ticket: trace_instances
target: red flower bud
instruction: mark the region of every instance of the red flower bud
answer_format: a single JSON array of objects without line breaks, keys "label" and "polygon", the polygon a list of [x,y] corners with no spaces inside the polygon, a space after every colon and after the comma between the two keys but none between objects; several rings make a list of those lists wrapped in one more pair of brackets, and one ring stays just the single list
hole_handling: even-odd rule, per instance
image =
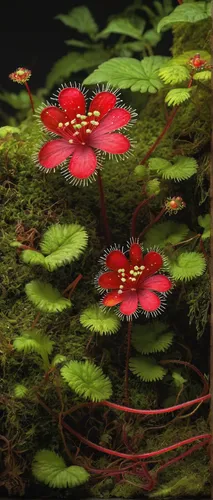
[{"label": "red flower bud", "polygon": [[13,73],[9,74],[9,78],[14,82],[21,84],[25,84],[29,79],[31,75],[31,71],[25,68],[21,67],[18,67]]}]

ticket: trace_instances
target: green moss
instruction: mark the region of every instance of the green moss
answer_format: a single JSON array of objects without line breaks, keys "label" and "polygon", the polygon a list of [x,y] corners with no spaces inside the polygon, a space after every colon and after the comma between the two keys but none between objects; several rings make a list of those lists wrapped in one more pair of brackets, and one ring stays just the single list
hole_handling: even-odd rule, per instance
[{"label": "green moss", "polygon": [[205,20],[195,24],[191,23],[184,23],[176,24],[173,28],[173,39],[172,52],[173,58],[187,51],[194,49],[197,54],[201,50],[205,50],[211,53],[211,20]]}]

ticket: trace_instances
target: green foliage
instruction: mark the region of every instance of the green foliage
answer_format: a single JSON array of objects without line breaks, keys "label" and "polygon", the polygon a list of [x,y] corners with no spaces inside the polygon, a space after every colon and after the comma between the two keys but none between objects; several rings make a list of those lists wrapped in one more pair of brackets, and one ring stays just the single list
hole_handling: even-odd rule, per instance
[{"label": "green foliage", "polygon": [[120,326],[120,321],[118,317],[113,312],[104,310],[97,305],[92,305],[83,311],[80,316],[80,321],[83,326],[93,332],[99,333],[100,335],[113,334],[117,332]]},{"label": "green foliage", "polygon": [[211,303],[210,286],[209,275],[206,271],[198,280],[187,284],[186,296],[185,297],[188,308],[188,312],[189,324],[195,328],[197,336],[197,339],[200,339],[204,334],[209,321],[210,307]]},{"label": "green foliage", "polygon": [[170,106],[178,106],[189,99],[191,97],[191,93],[192,89],[190,88],[176,88],[178,89],[173,89],[169,91],[165,98],[165,102]]},{"label": "green foliage", "polygon": [[180,65],[169,64],[171,65],[167,66],[166,66],[160,69],[159,74],[160,78],[162,79],[165,84],[169,84],[174,85],[178,83],[185,82],[183,81],[189,80],[190,76],[189,70],[184,66]]},{"label": "green foliage", "polygon": [[48,313],[54,313],[63,311],[63,310],[71,307],[71,301],[63,297],[57,289],[53,288],[51,284],[42,282],[38,280],[33,280],[25,286],[25,290],[29,300],[41,311]]},{"label": "green foliage", "polygon": [[146,187],[146,191],[149,197],[150,196],[154,194],[156,195],[160,193],[160,191],[161,185],[159,180],[157,179],[151,179],[151,180],[147,182]]},{"label": "green foliage", "polygon": [[183,378],[183,377],[180,372],[180,371],[175,370],[175,371],[171,372],[173,373],[171,374],[175,384],[178,389],[180,389],[183,385],[183,384],[187,382],[187,380]]},{"label": "green foliage", "polygon": [[45,353],[49,355],[52,352],[54,343],[49,339],[49,337],[42,333],[41,333],[35,329],[31,329],[33,330],[23,331],[21,335],[14,340],[13,345],[14,349],[18,351],[18,352],[22,352],[22,351],[26,354],[30,352],[34,352],[40,354],[41,354]]},{"label": "green foliage", "polygon": [[202,234],[202,239],[204,240],[210,238],[211,234],[211,218],[210,214],[206,214],[202,216],[199,216],[198,218],[198,222],[199,226],[201,226],[204,230]]},{"label": "green foliage", "polygon": [[81,7],[76,7],[71,10],[67,15],[60,14],[56,16],[56,19],[59,19],[63,24],[76,30],[81,33],[85,33],[88,34],[92,39],[96,34],[98,30],[98,27],[91,13],[87,7],[85,6],[79,6]]},{"label": "green foliage", "polygon": [[[21,252],[21,257],[24,263],[31,265],[40,265],[44,267],[45,267],[45,257],[39,252],[35,250],[25,250]],[[15,241],[14,243],[16,243]]]},{"label": "green foliage", "polygon": [[5,127],[0,127],[0,137],[1,139],[5,138],[8,134],[20,134],[21,132],[19,128],[17,127],[7,126],[3,126]]},{"label": "green foliage", "polygon": [[147,169],[145,165],[139,165],[135,167],[134,172],[135,176],[139,179],[142,179],[147,176]]},{"label": "green foliage", "polygon": [[178,255],[178,256],[174,261],[170,261],[170,268],[172,275],[175,280],[188,281],[200,276],[204,273],[206,267],[206,263],[204,258],[201,254],[194,252],[185,252]]},{"label": "green foliage", "polygon": [[108,82],[111,86],[117,86],[123,89],[127,89],[130,88],[133,92],[138,91],[143,92],[156,93],[163,85],[158,74],[160,67],[167,62],[168,58],[161,56],[149,56],[151,57],[146,57],[141,61],[132,58],[122,57],[114,58],[101,64],[95,71],[83,81],[87,85],[104,82]]},{"label": "green foliage", "polygon": [[62,364],[60,363],[65,363],[67,361],[67,357],[61,354],[56,354],[58,355],[55,355],[52,361],[51,365],[54,367],[57,367],[55,366]]},{"label": "green foliage", "polygon": [[211,55],[205,50],[193,50],[195,49],[192,50],[184,51],[179,55],[175,57],[171,60],[171,64],[174,65],[184,65],[188,64],[191,58],[198,52],[199,52],[201,58],[205,60],[210,63],[211,61]]},{"label": "green foliage", "polygon": [[33,475],[36,479],[53,488],[70,488],[78,486],[85,483],[89,479],[89,475],[87,471],[82,467],[78,466],[71,466],[67,467],[62,457],[58,456],[54,451],[44,450],[40,450],[35,456],[32,465],[32,471]]},{"label": "green foliage", "polygon": [[184,224],[180,224],[172,221],[165,221],[167,222],[162,222],[155,225],[149,230],[147,232],[145,236],[144,243],[146,247],[150,247],[157,246],[160,248],[164,248],[167,244],[175,245],[185,239],[189,231],[188,227]]},{"label": "green foliage", "polygon": [[188,157],[184,156],[177,156],[173,158],[173,162],[160,158],[151,158],[148,163],[151,170],[156,172],[161,175],[163,179],[171,179],[177,181],[181,181],[186,180],[196,173],[198,165],[197,166],[197,161],[193,158]]},{"label": "green foliage", "polygon": [[141,40],[141,30],[137,29],[128,19],[122,18],[116,18],[109,22],[107,26],[103,31],[98,34],[97,38],[104,38],[108,36],[112,33],[122,34],[126,36],[129,36],[138,40]]},{"label": "green foliage", "polygon": [[2,101],[8,104],[13,108],[16,110],[21,110],[30,108],[29,107],[29,98],[27,93],[24,89],[18,93],[16,93],[4,92],[0,94],[0,101]]},{"label": "green foliage", "polygon": [[163,29],[170,27],[177,23],[195,23],[202,20],[206,19],[211,16],[211,7],[210,3],[205,2],[201,2],[197,1],[199,2],[184,3],[176,7],[169,15],[165,17],[159,22],[157,30],[159,33]]},{"label": "green foliage", "polygon": [[148,354],[158,352],[163,352],[167,350],[171,346],[173,339],[173,332],[169,329],[168,325],[160,321],[156,321],[149,324],[143,325],[137,325],[133,328],[132,343],[135,349],[142,354]]},{"label": "green foliage", "polygon": [[172,10],[173,9],[172,0],[165,0],[161,1],[155,0],[153,3],[153,7],[151,3],[149,6],[142,6],[142,10],[147,14],[152,25],[156,28],[160,20],[169,14]]},{"label": "green foliage", "polygon": [[130,358],[129,365],[129,367],[133,374],[137,375],[140,379],[146,382],[153,382],[158,380],[162,380],[166,373],[166,370],[161,366],[156,363],[155,359],[154,359],[150,357],[139,356],[141,357]]},{"label": "green foliage", "polygon": [[194,75],[193,79],[197,81],[202,81],[200,82],[205,81],[203,82],[211,80],[212,72],[208,70],[204,70],[204,71],[199,72]]},{"label": "green foliage", "polygon": [[25,386],[21,384],[16,384],[14,388],[14,394],[15,398],[20,399],[24,398],[26,396],[28,392],[28,388]]},{"label": "green foliage", "polygon": [[68,383],[69,387],[73,390],[78,394],[86,399],[90,399],[93,401],[101,401],[107,399],[109,399],[112,393],[112,387],[109,378],[105,376],[100,368],[96,366],[91,362],[87,361],[83,362],[75,361],[71,361],[61,369],[61,374],[64,380]]}]

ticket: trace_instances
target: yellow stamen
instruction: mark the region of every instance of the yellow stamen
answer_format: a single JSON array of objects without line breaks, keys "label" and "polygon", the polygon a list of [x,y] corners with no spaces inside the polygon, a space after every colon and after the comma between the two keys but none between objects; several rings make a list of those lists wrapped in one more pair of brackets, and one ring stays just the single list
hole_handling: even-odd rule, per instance
[{"label": "yellow stamen", "polygon": [[63,127],[63,123],[61,122],[59,122],[58,125],[59,128]]},{"label": "yellow stamen", "polygon": [[65,122],[65,126],[69,126],[69,122]]},{"label": "yellow stamen", "polygon": [[73,143],[73,139],[71,139],[68,141],[71,145]]},{"label": "yellow stamen", "polygon": [[90,120],[92,121],[90,123],[94,126],[100,125],[99,124],[99,122],[94,120]]},{"label": "yellow stamen", "polygon": [[77,131],[72,135],[75,136],[79,135],[79,132]]},{"label": "yellow stamen", "polygon": [[82,121],[81,124],[83,126],[85,126],[89,123],[86,121]]},{"label": "yellow stamen", "polygon": [[81,120],[84,120],[88,117],[86,115],[80,115]]},{"label": "yellow stamen", "polygon": [[88,128],[87,130],[86,128],[86,133],[91,133],[92,131],[92,130]]},{"label": "yellow stamen", "polygon": [[88,112],[88,116],[92,116],[92,112]]},{"label": "yellow stamen", "polygon": [[101,116],[100,115],[100,112],[96,110],[94,112],[93,110],[93,115],[97,117]]},{"label": "yellow stamen", "polygon": [[72,125],[76,123],[76,119],[73,119],[71,122]]},{"label": "yellow stamen", "polygon": [[81,118],[81,114],[78,113],[76,116],[77,118]]},{"label": "yellow stamen", "polygon": [[121,280],[122,282],[126,282],[126,278],[122,277]]}]

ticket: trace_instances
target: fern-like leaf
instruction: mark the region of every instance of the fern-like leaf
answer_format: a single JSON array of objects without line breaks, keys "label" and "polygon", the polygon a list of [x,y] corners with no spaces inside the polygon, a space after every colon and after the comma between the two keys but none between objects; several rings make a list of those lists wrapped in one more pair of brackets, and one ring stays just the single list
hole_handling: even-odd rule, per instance
[{"label": "fern-like leaf", "polygon": [[154,226],[146,233],[144,241],[144,245],[147,247],[157,246],[160,248],[164,248],[167,244],[175,245],[185,239],[189,231],[189,229],[186,224],[181,224],[171,221],[167,221],[165,222],[159,223]]},{"label": "fern-like leaf", "polygon": [[33,280],[25,286],[25,290],[27,295],[29,299],[39,310],[44,312],[51,313],[60,312],[69,307],[71,307],[71,301],[63,297],[57,289],[53,288],[51,284],[42,282],[38,280]]},{"label": "fern-like leaf", "polygon": [[142,325],[138,325],[134,327],[133,332],[132,339],[132,343],[135,348],[139,353],[144,354],[148,354],[158,352],[163,352],[167,350],[171,346],[173,338],[173,332],[170,331],[168,325],[159,321],[157,321],[150,324]]},{"label": "fern-like leaf", "polygon": [[24,398],[27,394],[28,392],[28,388],[25,386],[21,384],[17,384],[16,386],[15,384],[14,390],[14,394],[15,398],[20,399]]},{"label": "fern-like leaf", "polygon": [[15,349],[19,352],[29,353],[30,352],[37,352],[35,353],[41,354],[45,353],[49,355],[52,352],[54,343],[45,334],[41,333],[34,329],[26,331],[23,331],[21,335],[14,340],[13,345]]},{"label": "fern-like leaf", "polygon": [[119,318],[111,311],[106,311],[102,309],[97,305],[93,305],[84,310],[80,317],[80,321],[83,326],[93,332],[97,332],[101,335],[109,334],[113,334],[117,332],[119,328],[120,324]]},{"label": "fern-like leaf", "polygon": [[78,486],[85,483],[89,479],[89,475],[87,471],[82,467],[78,466],[71,466],[67,467],[62,457],[61,457],[52,451],[46,450],[41,450],[35,455],[32,466],[32,473],[36,479],[53,488],[70,488]]},{"label": "fern-like leaf", "polygon": [[165,98],[165,102],[169,105],[167,106],[177,106],[188,100],[191,96],[191,88],[176,88],[178,89],[173,89],[169,91]]},{"label": "fern-like leaf", "polygon": [[87,245],[88,237],[86,230],[81,226],[77,224],[66,224],[62,225],[56,224],[50,227],[46,232],[43,237],[41,243],[41,249],[45,256],[45,265],[48,270],[52,271],[61,266],[71,262],[79,258],[82,253],[85,249]]},{"label": "fern-like leaf", "polygon": [[201,254],[194,252],[185,252],[180,254],[175,261],[170,261],[170,270],[172,275],[175,280],[187,281],[191,280],[200,276],[204,273],[206,267],[206,263],[204,258]]},{"label": "fern-like leaf", "polygon": [[129,365],[129,367],[133,374],[137,375],[140,379],[146,382],[153,382],[158,380],[162,380],[166,373],[166,371],[162,366],[158,365],[154,359],[149,357],[141,356],[140,357],[130,358]]},{"label": "fern-like leaf", "polygon": [[198,223],[204,230],[202,234],[202,239],[204,240],[210,238],[211,234],[211,218],[210,214],[206,214],[203,216],[199,216],[198,219]]},{"label": "fern-like leaf", "polygon": [[52,360],[51,364],[54,368],[55,367],[59,365],[63,364],[67,361],[67,357],[61,354],[57,354]]},{"label": "fern-like leaf", "polygon": [[109,378],[105,376],[100,368],[96,366],[91,362],[87,361],[83,362],[76,361],[72,361],[67,364],[61,369],[61,374],[64,380],[68,383],[69,387],[73,390],[78,394],[82,396],[86,399],[88,398],[94,401],[101,401],[107,399],[109,399],[112,393],[112,387]]},{"label": "fern-like leaf", "polygon": [[165,179],[171,179],[175,181],[179,181],[186,180],[195,174],[197,170],[197,163],[195,159],[191,157],[179,156],[175,156],[172,163],[167,160],[160,158],[154,157],[149,160],[149,166],[150,170],[154,171],[161,175]]},{"label": "fern-like leaf", "polygon": [[160,69],[159,74],[160,78],[162,79],[165,84],[169,84],[173,85],[183,82],[190,79],[190,75],[189,71],[186,66],[170,64],[169,66],[164,67]]}]

